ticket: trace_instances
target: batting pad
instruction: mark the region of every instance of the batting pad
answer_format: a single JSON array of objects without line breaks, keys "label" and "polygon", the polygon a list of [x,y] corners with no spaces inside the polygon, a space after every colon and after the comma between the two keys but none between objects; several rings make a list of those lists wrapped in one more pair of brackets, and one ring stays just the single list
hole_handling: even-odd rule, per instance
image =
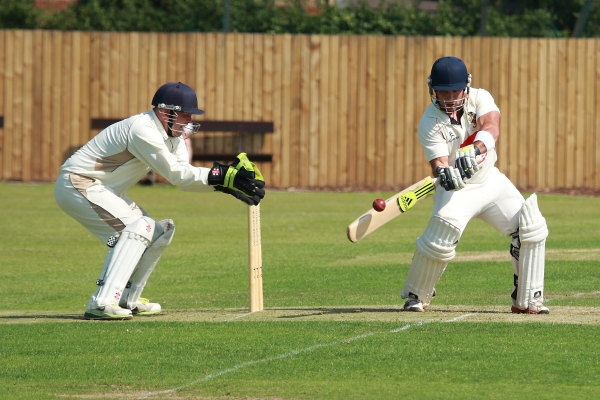
[{"label": "batting pad", "polygon": [[123,308],[134,309],[150,276],[158,262],[165,248],[171,243],[175,230],[173,220],[167,219],[156,222],[156,231],[155,236],[159,235],[145,251],[139,260],[129,280],[121,298],[120,305]]},{"label": "batting pad", "polygon": [[545,242],[548,235],[548,231],[546,221],[539,210],[536,195],[532,194],[525,202],[521,210],[519,221],[519,233],[521,245],[519,257],[519,268],[517,294],[516,302],[519,307],[523,309],[527,308],[530,302],[537,296],[542,302],[543,300],[545,257]]},{"label": "batting pad", "polygon": [[128,280],[142,255],[150,243],[153,236],[155,223],[151,218],[143,217],[125,227],[122,232],[117,243],[108,253],[98,284],[99,286],[96,293],[92,297],[91,302],[98,306],[116,304],[120,303],[119,302]]},{"label": "batting pad", "polygon": [[401,292],[401,298],[407,298],[411,292],[419,297],[425,307],[429,304],[434,294],[434,288],[441,277],[447,265],[455,257],[455,248],[460,237],[460,230],[442,219],[436,217],[432,217],[423,235],[417,239],[416,246],[416,250],[414,254],[409,272],[408,278]]}]

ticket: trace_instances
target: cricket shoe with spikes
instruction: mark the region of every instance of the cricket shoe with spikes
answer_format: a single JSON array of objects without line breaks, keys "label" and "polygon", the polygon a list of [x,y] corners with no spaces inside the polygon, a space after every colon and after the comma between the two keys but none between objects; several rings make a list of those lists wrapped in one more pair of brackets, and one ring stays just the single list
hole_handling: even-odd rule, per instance
[{"label": "cricket shoe with spikes", "polygon": [[128,320],[132,319],[132,313],[130,310],[122,308],[117,304],[103,305],[98,305],[90,303],[84,314],[84,319],[91,320]]},{"label": "cricket shoe with spikes", "polygon": [[413,294],[414,293],[409,293],[408,299],[407,300],[404,304],[403,309],[404,311],[419,312],[424,312],[424,306],[422,301],[417,298],[419,297]]},{"label": "cricket shoe with spikes", "polygon": [[160,303],[151,303],[148,299],[144,298],[139,298],[135,306],[131,311],[133,315],[154,315],[160,313],[162,309]]},{"label": "cricket shoe with spikes", "polygon": [[513,304],[511,308],[511,313],[524,314],[549,314],[549,310],[543,303],[541,296],[538,295],[530,302],[528,307],[524,309],[519,308],[517,304],[515,299],[513,299]]}]

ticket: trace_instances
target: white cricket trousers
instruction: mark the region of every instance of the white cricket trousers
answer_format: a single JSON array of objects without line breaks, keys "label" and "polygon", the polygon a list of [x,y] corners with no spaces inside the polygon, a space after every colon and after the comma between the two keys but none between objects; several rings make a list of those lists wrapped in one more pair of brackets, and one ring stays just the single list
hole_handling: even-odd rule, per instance
[{"label": "white cricket trousers", "polygon": [[460,191],[447,191],[438,185],[434,198],[434,206],[432,216],[436,216],[459,229],[461,236],[471,218],[479,218],[488,223],[504,234],[509,235],[517,231],[519,226],[519,215],[525,200],[521,193],[506,176],[494,167],[489,172],[484,183],[468,184]]},{"label": "white cricket trousers", "polygon": [[69,173],[60,174],[55,183],[55,198],[57,203],[65,212],[76,220],[104,243],[117,232],[121,232],[126,226],[142,217],[144,213],[135,203],[124,195],[117,195],[107,188],[101,182],[77,174]]}]

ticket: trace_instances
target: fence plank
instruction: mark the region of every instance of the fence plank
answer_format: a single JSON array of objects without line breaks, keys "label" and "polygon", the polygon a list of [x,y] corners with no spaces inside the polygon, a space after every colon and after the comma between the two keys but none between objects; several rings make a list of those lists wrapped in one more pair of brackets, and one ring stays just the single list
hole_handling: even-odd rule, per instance
[{"label": "fence plank", "polygon": [[324,124],[324,133],[327,138],[326,145],[324,152],[326,156],[327,174],[327,181],[330,182],[330,186],[339,187],[344,185],[339,176],[340,169],[345,167],[340,164],[340,160],[345,152],[345,145],[341,141],[341,133],[339,127],[341,118],[339,109],[341,84],[340,86],[340,44],[341,46],[340,36],[331,36],[327,36],[330,57],[329,66],[323,65],[329,74],[329,103],[327,109],[328,119],[327,124]]},{"label": "fence plank", "polygon": [[[572,164],[568,164],[570,157],[567,153],[570,144],[574,133],[573,129],[574,121],[569,124],[569,117],[573,105],[574,97],[573,90],[575,86],[574,81],[574,76],[569,74],[572,61],[569,59],[574,55],[572,46],[559,46],[559,66],[558,73],[561,77],[562,85],[558,85],[557,95],[563,98],[557,105],[558,120],[557,143],[557,166],[556,179],[555,183],[561,187],[567,187],[572,180],[573,172]],[[564,167],[567,165],[571,166],[568,168]]]},{"label": "fence plank", "polygon": [[[39,118],[42,114],[41,106],[42,102],[41,96],[42,76],[38,62],[41,58],[42,52],[42,45],[43,31],[37,30],[30,36],[31,42],[29,43],[31,54],[31,62],[28,66],[30,76],[29,79],[30,84],[26,90],[29,97],[30,106],[30,114],[26,117],[27,129],[31,130],[30,134],[31,146],[31,175],[28,180],[40,180],[44,174],[44,170],[41,138],[34,134],[36,130],[40,129],[43,124]],[[38,116],[37,122],[32,120],[31,115]],[[2,108],[0,99],[0,110],[4,109]],[[2,83],[0,83],[0,93],[1,91]],[[0,69],[2,68],[0,61]]]},{"label": "fence plank", "polygon": [[274,117],[279,116],[280,148],[279,146],[280,155],[279,184],[283,187],[289,187],[293,186],[291,179],[292,173],[291,161],[293,150],[293,144],[291,140],[296,132],[292,132],[292,126],[294,126],[295,118],[299,113],[299,108],[296,100],[294,96],[295,82],[293,77],[298,75],[297,65],[295,65],[292,54],[295,49],[291,35],[283,35],[278,43],[275,47],[276,53],[280,59],[276,76],[281,76],[280,102]]},{"label": "fence plank", "polygon": [[30,170],[28,160],[28,152],[25,147],[30,143],[31,136],[24,132],[23,120],[28,117],[24,113],[25,109],[24,92],[24,56],[26,52],[24,48],[24,31],[16,30],[13,37],[14,42],[13,71],[13,81],[14,79],[12,100],[13,106],[11,109],[14,114],[12,128],[12,132],[18,133],[20,140],[15,140],[13,144],[12,157],[13,161],[12,170],[12,175],[14,179],[23,180]]},{"label": "fence plank", "polygon": [[296,178],[295,186],[301,186],[304,181],[310,186],[314,175],[311,172],[311,159],[310,136],[312,125],[312,121],[315,117],[314,112],[316,111],[311,108],[311,93],[313,89],[311,77],[311,65],[310,36],[299,36],[298,41],[300,48],[298,54],[300,57],[299,63],[301,67],[299,77],[300,110],[301,114],[298,116],[300,120],[300,130],[297,134],[298,139],[295,153],[298,155],[296,168],[299,174]]},{"label": "fence plank", "polygon": [[[590,81],[586,72],[587,63],[586,59],[595,57],[590,57],[590,53],[587,53],[586,39],[576,39],[574,45],[576,51],[575,64],[569,73],[576,76],[575,96],[572,114],[576,114],[576,108],[585,103],[587,99],[587,87]],[[575,131],[573,147],[567,150],[571,154],[573,154],[574,160],[575,175],[572,185],[575,187],[583,187],[585,184],[586,169],[585,156],[587,146],[586,142],[589,134],[585,130],[587,115],[582,115],[579,119],[575,120]],[[581,72],[577,73],[578,69]]]},{"label": "fence plank", "polygon": [[15,31],[6,31],[3,45],[4,51],[3,60],[4,58],[4,67],[2,71],[4,86],[2,94],[4,98],[5,105],[4,110],[11,110],[9,115],[8,112],[4,118],[3,139],[3,154],[2,161],[3,173],[2,175],[3,179],[15,179],[13,167],[17,162],[14,158],[13,150],[15,139],[15,134],[9,134],[9,132],[14,132],[14,126],[15,112],[21,111],[15,109],[13,100],[14,88],[14,80],[15,48],[16,43],[15,38]]},{"label": "fence plank", "polygon": [[546,77],[546,82],[548,89],[546,93],[548,104],[544,117],[548,119],[548,145],[546,174],[547,174],[546,182],[557,182],[557,171],[559,170],[557,157],[560,150],[558,143],[558,132],[563,129],[558,124],[558,110],[563,99],[559,99],[560,93],[560,88],[565,82],[556,79],[559,72],[558,65],[559,56],[558,43],[555,39],[548,42],[548,74]]},{"label": "fence plank", "polygon": [[[337,157],[338,150],[335,144],[335,132],[329,131],[329,120],[337,117],[332,113],[332,109],[331,74],[335,66],[332,62],[333,53],[330,44],[330,40],[328,36],[324,35],[319,35],[320,45],[320,60],[318,66],[315,66],[319,77],[319,84],[316,103],[320,105],[319,109],[320,113],[316,122],[317,130],[316,134],[318,151],[318,164],[316,167],[317,173],[317,182],[331,182],[335,177],[330,175],[329,162]],[[329,145],[333,142],[333,145]]]},{"label": "fence plank", "polygon": [[544,93],[547,89],[548,64],[542,60],[547,60],[548,56],[548,40],[539,40],[532,45],[537,45],[536,53],[538,58],[537,69],[534,71],[537,77],[536,89],[530,94],[538,99],[538,108],[535,114],[531,116],[536,125],[535,133],[531,132],[531,136],[534,137],[533,142],[530,138],[529,144],[531,151],[535,151],[535,155],[531,161],[531,165],[534,169],[534,174],[533,181],[545,181],[547,168],[546,163],[546,159],[543,155],[549,155],[548,120],[541,117],[546,115],[549,100]]},{"label": "fence plank", "polygon": [[41,178],[44,180],[50,180],[54,173],[53,168],[58,169],[58,165],[53,163],[51,157],[53,150],[51,144],[52,143],[51,128],[53,124],[54,115],[52,111],[53,106],[52,102],[51,91],[53,86],[52,75],[52,64],[53,42],[52,40],[54,32],[50,31],[45,31],[42,36],[42,50],[40,66],[41,71],[37,71],[41,76],[40,115],[40,121],[43,121],[42,125],[44,133],[40,138],[41,146],[41,151],[40,155],[43,172]]},{"label": "fence plank", "polygon": [[347,105],[347,109],[354,111],[346,113],[346,123],[347,131],[346,135],[347,141],[347,147],[346,158],[348,161],[346,169],[347,171],[347,182],[349,186],[357,186],[357,172],[359,168],[358,161],[358,128],[357,124],[359,111],[358,106],[358,60],[359,56],[358,49],[358,41],[354,36],[352,40],[348,40],[348,55],[345,61],[347,71],[345,75],[347,80],[344,83],[347,89],[345,101]]},{"label": "fence plank", "polygon": [[336,89],[336,116],[335,123],[337,127],[339,137],[338,142],[339,153],[336,159],[336,163],[333,167],[337,173],[336,187],[341,188],[345,188],[349,186],[349,175],[348,166],[352,161],[348,159],[348,108],[348,75],[349,39],[346,35],[338,38],[338,61]]},{"label": "fence plank", "polygon": [[[253,107],[253,119],[263,119],[274,121],[273,110],[273,87],[274,83],[273,72],[273,47],[274,35],[257,35],[256,39],[259,43],[257,44],[260,49],[261,57],[255,57],[254,64],[254,76],[257,81],[260,77],[260,85],[255,87],[255,91],[262,94],[260,97],[260,105]],[[257,151],[273,154],[273,135],[261,135],[264,136],[257,141]],[[273,163],[260,164],[262,174],[271,182]]]},{"label": "fence plank", "polygon": [[[590,174],[589,182],[585,187],[600,188],[600,113],[596,112],[588,114],[590,118],[590,127],[587,140],[591,141],[589,148],[590,153],[591,153],[588,166]],[[600,61],[598,57],[589,57],[590,65],[590,76],[592,77],[588,82],[597,82],[600,75]],[[591,97],[585,104],[589,103],[597,105],[600,101],[600,85],[596,84],[594,88],[590,86],[589,91]],[[600,40],[590,41],[589,48],[591,49],[589,54],[600,54]]]},{"label": "fence plank", "polygon": [[367,119],[369,110],[368,75],[367,69],[368,67],[368,37],[362,36],[357,38],[358,50],[357,69],[356,84],[358,104],[356,109],[357,113],[356,129],[357,133],[356,154],[357,165],[356,178],[356,183],[361,186],[368,186],[371,174],[369,171],[370,161],[369,163],[368,143],[374,139],[370,136],[372,132],[368,130],[368,123]]},{"label": "fence plank", "polygon": [[[511,134],[509,130],[507,118],[507,109],[508,105],[504,102],[509,92],[508,80],[504,80],[493,84],[489,87],[490,91],[496,102],[501,114],[500,135],[496,144],[496,150],[498,158],[497,166],[506,173],[505,167],[508,162],[508,148],[507,144],[508,140],[507,136]],[[498,76],[502,75],[507,76],[508,72],[509,59],[508,55],[509,43],[505,38],[493,38],[488,45],[493,46],[494,50],[492,57],[490,60],[491,66],[491,76]],[[480,87],[479,82],[473,86]]]}]

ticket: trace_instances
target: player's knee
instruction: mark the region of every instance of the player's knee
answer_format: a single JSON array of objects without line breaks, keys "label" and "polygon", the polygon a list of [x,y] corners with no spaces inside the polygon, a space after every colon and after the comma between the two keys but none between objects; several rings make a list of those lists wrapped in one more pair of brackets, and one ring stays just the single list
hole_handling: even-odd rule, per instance
[{"label": "player's knee", "polygon": [[418,249],[426,256],[439,261],[447,263],[453,259],[455,255],[455,249],[461,234],[460,229],[449,223],[437,217],[432,217],[423,235],[418,238],[416,244]]},{"label": "player's knee", "polygon": [[168,246],[171,242],[175,231],[175,226],[173,220],[169,219],[158,221],[155,224],[155,232],[153,236],[152,243],[153,246],[157,246],[164,247]]},{"label": "player's knee", "polygon": [[147,242],[147,246],[152,242],[155,231],[155,227],[156,223],[151,217],[143,216],[125,227],[121,233],[119,239],[120,241],[123,237],[127,237]]}]

